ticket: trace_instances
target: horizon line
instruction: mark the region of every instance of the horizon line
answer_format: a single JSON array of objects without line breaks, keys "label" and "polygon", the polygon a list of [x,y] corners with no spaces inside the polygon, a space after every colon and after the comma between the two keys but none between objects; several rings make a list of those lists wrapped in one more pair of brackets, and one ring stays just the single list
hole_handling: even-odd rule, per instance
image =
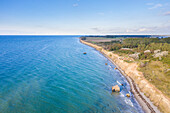
[{"label": "horizon line", "polygon": [[[0,36],[15,36],[13,35],[18,36],[65,36],[63,35],[68,36],[72,36],[70,35],[75,36],[80,36],[80,34],[63,34],[59,35],[55,34],[48,34],[50,35],[44,34],[0,34]],[[156,35],[161,36],[170,36],[170,35],[166,35],[165,33],[165,35],[157,34],[102,34],[104,35],[98,34],[82,34],[81,36],[85,35],[86,36],[97,36],[95,35],[100,36],[105,36],[109,35],[107,36],[118,35],[139,35],[137,36],[143,35],[147,35],[158,36]]]}]

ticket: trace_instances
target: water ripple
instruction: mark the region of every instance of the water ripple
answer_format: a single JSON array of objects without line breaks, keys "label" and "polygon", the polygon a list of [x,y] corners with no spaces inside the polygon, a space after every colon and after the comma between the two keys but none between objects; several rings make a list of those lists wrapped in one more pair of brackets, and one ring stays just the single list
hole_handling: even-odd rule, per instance
[{"label": "water ripple", "polygon": [[[63,112],[61,113],[70,112],[82,112],[86,113],[93,112],[132,112],[130,113],[139,112],[143,112],[133,96],[133,93],[131,98],[125,97],[126,93],[130,93],[130,87],[126,79],[122,76],[120,72],[114,69],[115,66],[110,62],[101,54],[94,49],[83,44],[79,42],[78,38],[67,36],[34,36],[8,37],[4,38],[0,36],[0,82],[0,112],[4,113],[17,112],[23,113],[26,112],[34,112],[38,113],[47,112]],[[116,84],[120,85],[122,82],[124,85],[121,89],[121,93],[111,93],[111,87]],[[82,52],[87,52],[86,56]],[[109,65],[105,66],[106,61]]]}]

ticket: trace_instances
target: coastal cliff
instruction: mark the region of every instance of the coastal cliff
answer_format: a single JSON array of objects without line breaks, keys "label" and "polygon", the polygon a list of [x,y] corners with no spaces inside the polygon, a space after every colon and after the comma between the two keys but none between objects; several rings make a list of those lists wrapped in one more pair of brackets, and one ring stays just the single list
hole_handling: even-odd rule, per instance
[{"label": "coastal cliff", "polygon": [[[130,81],[131,79],[131,88],[135,90],[131,92],[136,93],[134,94],[140,105],[141,105],[145,112],[157,112],[151,104],[153,103],[154,105],[158,107],[160,111],[166,113],[170,112],[170,99],[167,97],[153,85],[146,80],[142,72],[141,72],[137,70],[138,66],[138,64],[134,63],[128,63],[123,61],[119,55],[115,54],[112,52],[107,51],[101,47],[91,43],[89,43],[80,39],[80,43],[81,41],[82,43],[92,47],[99,51],[108,58],[113,61],[114,64],[117,65],[122,72],[122,74],[128,76],[125,78],[129,78],[126,80]],[[145,108],[147,107],[142,104],[144,103],[146,104],[148,108]],[[140,91],[144,93],[144,95],[141,94]],[[139,91],[138,92],[138,87],[141,90]],[[146,109],[150,109],[150,111],[148,110]],[[148,97],[149,99],[145,98]],[[150,100],[152,103],[149,102]]]}]

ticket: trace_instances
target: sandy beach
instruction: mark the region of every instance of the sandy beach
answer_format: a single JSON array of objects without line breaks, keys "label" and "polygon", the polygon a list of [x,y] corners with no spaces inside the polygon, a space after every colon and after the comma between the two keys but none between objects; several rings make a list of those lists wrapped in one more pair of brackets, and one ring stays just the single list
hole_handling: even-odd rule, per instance
[{"label": "sandy beach", "polygon": [[[125,62],[122,60],[121,60],[120,56],[117,55],[112,53],[105,50],[101,47],[97,46],[97,45],[86,42],[82,40],[79,41],[84,44],[85,44],[94,48],[101,53],[113,63],[126,78],[128,81],[131,87],[131,91],[134,95],[136,99],[141,106],[144,111],[144,112],[149,113],[159,113],[160,111],[163,112],[169,112],[170,110],[169,105],[170,107],[169,98],[166,97],[157,89],[145,79],[142,73],[137,70],[138,65],[134,63],[130,64]],[[148,95],[150,96],[145,96]],[[159,111],[158,109],[159,107]]]}]

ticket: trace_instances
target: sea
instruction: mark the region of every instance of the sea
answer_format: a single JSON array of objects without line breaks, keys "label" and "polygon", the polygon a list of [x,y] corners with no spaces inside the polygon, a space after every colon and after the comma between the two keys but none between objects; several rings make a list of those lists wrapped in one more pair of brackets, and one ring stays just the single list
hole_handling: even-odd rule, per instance
[{"label": "sea", "polygon": [[[33,36],[1,35],[0,38],[0,113],[113,113],[143,113],[142,109],[134,97],[130,90],[130,86],[126,79],[119,71],[114,69],[116,67],[110,61],[99,52],[93,48],[83,44],[79,40],[79,36]],[[113,85],[119,85],[121,89],[121,93],[113,92],[111,90]],[[127,92],[131,94],[130,98],[126,97]],[[106,62],[109,65],[105,65]],[[88,54],[83,54],[85,52]]]}]

